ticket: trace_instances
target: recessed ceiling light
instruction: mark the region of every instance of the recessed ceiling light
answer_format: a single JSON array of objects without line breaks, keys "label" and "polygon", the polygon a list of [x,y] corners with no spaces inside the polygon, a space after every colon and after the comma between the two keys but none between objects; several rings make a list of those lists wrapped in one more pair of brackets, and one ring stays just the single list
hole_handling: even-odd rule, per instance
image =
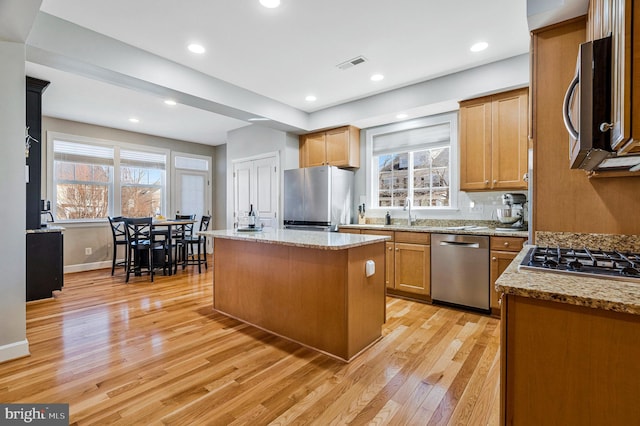
[{"label": "recessed ceiling light", "polygon": [[279,6],[280,4],[280,0],[260,0],[260,4],[267,8],[275,8]]},{"label": "recessed ceiling light", "polygon": [[486,42],[480,42],[473,44],[470,48],[470,50],[473,52],[479,52],[484,50],[488,47],[488,43]]},{"label": "recessed ceiling light", "polygon": [[404,113],[400,113],[396,115],[396,118],[399,119],[404,119],[408,117],[408,114]]},{"label": "recessed ceiling light", "polygon": [[132,118],[129,118],[129,121],[133,123],[138,123],[139,121],[139,119],[134,117],[130,117]]},{"label": "recessed ceiling light", "polygon": [[196,44],[195,43],[193,44],[188,45],[188,48],[192,53],[201,54],[205,52],[205,48],[202,45]]},{"label": "recessed ceiling light", "polygon": [[256,122],[259,121],[269,121],[269,119],[268,118],[260,117],[252,117],[254,118],[249,118],[248,121]]},{"label": "recessed ceiling light", "polygon": [[374,74],[370,77],[371,81],[380,81],[384,79],[384,76],[381,74]]},{"label": "recessed ceiling light", "polygon": [[173,100],[169,99],[168,99],[163,102],[167,105],[173,106],[177,105],[177,102]]},{"label": "recessed ceiling light", "polygon": [[316,96],[312,95],[309,95],[305,97],[305,100],[309,102],[312,102],[317,100]]}]

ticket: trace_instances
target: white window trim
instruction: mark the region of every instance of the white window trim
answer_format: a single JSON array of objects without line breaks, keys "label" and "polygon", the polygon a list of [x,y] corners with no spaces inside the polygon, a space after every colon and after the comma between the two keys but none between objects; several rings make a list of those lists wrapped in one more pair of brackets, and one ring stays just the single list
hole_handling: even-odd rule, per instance
[{"label": "white window trim", "polygon": [[411,207],[415,211],[432,212],[436,211],[440,212],[445,211],[458,211],[459,175],[458,134],[458,110],[444,113],[367,129],[364,132],[366,166],[366,200],[370,211],[379,214],[386,211],[399,211],[403,209],[402,207],[394,207],[390,206],[380,207],[374,205],[373,195],[375,191],[374,187],[378,177],[374,179],[373,175],[374,171],[372,166],[373,152],[373,140],[376,136],[449,122],[451,131],[450,138],[450,204],[449,206],[421,206]]},{"label": "white window trim", "polygon": [[[120,171],[120,149],[161,154],[165,155],[166,161],[171,161],[171,151],[167,149],[111,140],[69,134],[58,132],[47,131],[47,158],[46,162],[47,172],[47,198],[54,201],[54,180],[53,176],[54,164],[53,141],[56,139],[72,142],[94,145],[107,146],[115,148],[114,157],[114,166],[113,187],[115,191],[120,188],[120,175],[114,171]],[[167,212],[170,206],[168,204],[171,197],[172,168],[165,164],[165,189],[162,201],[162,212]],[[105,222],[105,219],[85,219],[83,220],[56,220],[57,223],[63,223],[67,225]],[[114,191],[113,207],[113,214],[119,215],[121,211],[121,206],[119,198],[114,196]]]}]

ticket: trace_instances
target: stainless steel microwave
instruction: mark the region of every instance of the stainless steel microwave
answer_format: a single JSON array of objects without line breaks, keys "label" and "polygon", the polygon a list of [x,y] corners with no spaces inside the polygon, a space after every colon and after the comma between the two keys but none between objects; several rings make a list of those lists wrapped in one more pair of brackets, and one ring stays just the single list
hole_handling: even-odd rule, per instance
[{"label": "stainless steel microwave", "polygon": [[608,37],[580,44],[575,76],[571,82],[564,98],[563,113],[564,123],[570,135],[570,168],[575,169],[595,170],[603,160],[615,155],[610,145],[611,95],[612,86],[611,73],[612,66],[611,49],[612,38]]}]

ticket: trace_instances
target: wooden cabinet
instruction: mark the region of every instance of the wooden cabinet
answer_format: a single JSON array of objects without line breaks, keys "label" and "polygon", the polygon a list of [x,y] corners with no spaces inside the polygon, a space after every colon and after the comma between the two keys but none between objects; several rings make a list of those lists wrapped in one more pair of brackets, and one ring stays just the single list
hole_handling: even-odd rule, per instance
[{"label": "wooden cabinet", "polygon": [[[636,120],[632,120],[632,116],[640,111],[640,75],[638,51],[636,46],[640,43],[640,5],[634,5],[633,0],[590,0],[587,22],[587,40],[599,39],[612,34],[612,117],[611,146],[621,154],[640,153],[640,123]],[[637,52],[634,58],[634,50]]]},{"label": "wooden cabinet", "polygon": [[64,282],[63,245],[63,236],[62,232],[37,232],[26,232],[26,300],[29,301],[54,297],[52,292],[63,288]]},{"label": "wooden cabinet", "polygon": [[395,232],[394,242],[387,245],[387,265],[390,265],[387,275],[388,280],[387,287],[391,294],[397,294],[406,296],[417,297],[424,300],[430,300],[430,234],[413,232]]},{"label": "wooden cabinet", "polygon": [[511,237],[500,237],[492,236],[490,240],[490,281],[491,285],[490,296],[490,302],[491,314],[495,316],[500,316],[500,294],[495,289],[495,282],[513,260],[526,242],[527,238]]},{"label": "wooden cabinet", "polygon": [[466,191],[499,190],[522,190],[528,188],[524,177],[527,172],[528,126],[528,89],[525,88],[460,102],[460,189]]},{"label": "wooden cabinet", "polygon": [[638,424],[640,408],[636,398],[640,393],[640,364],[637,357],[640,352],[640,316],[512,295],[504,295],[502,306],[501,335],[501,400],[500,425],[625,425]]},{"label": "wooden cabinet", "polygon": [[309,134],[300,136],[300,167],[310,167],[324,165],[329,165],[346,168],[356,168],[360,167],[360,132],[358,128],[351,126],[346,126],[326,131]]},{"label": "wooden cabinet", "polygon": [[385,283],[388,294],[419,299],[430,302],[430,234],[422,232],[392,231],[377,229],[348,229],[342,228],[339,232],[389,236],[392,239],[385,242]]}]

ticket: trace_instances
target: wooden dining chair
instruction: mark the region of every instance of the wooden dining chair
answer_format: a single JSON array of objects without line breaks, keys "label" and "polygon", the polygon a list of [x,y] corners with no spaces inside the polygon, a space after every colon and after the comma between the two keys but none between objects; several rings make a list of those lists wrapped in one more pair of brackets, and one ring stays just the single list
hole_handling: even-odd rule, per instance
[{"label": "wooden dining chair", "polygon": [[[187,256],[187,246],[185,243],[185,237],[192,236],[193,234],[193,223],[184,225],[175,228],[173,232],[175,244],[175,271],[177,272],[178,263],[182,265],[182,269],[184,269]],[[188,215],[175,214],[175,220],[194,220],[196,214]]]},{"label": "wooden dining chair", "polygon": [[[152,217],[146,217],[144,218],[125,218],[126,229],[128,242],[128,259],[126,271],[126,281],[128,284],[131,272],[135,275],[140,275],[144,272],[149,273],[152,283],[154,280],[154,267],[161,264],[166,274],[166,252],[167,248],[164,240],[156,240],[155,234],[152,231]],[[155,259],[161,259],[160,263],[156,263]]]},{"label": "wooden dining chair", "polygon": [[[113,253],[111,273],[112,277],[114,275],[115,267],[118,266],[127,267],[129,250],[127,247],[127,235],[126,231],[125,218],[121,216],[115,217],[107,216],[111,227],[113,242],[112,240],[113,248]],[[117,254],[119,246],[124,247],[124,260],[117,261]]]},{"label": "wooden dining chair", "polygon": [[[198,272],[201,273],[201,266],[203,263],[208,270],[206,248],[206,237],[199,235],[191,235],[189,236],[184,236],[183,243],[185,247],[186,256],[183,265],[198,265]],[[203,215],[200,222],[199,231],[207,231],[212,217]]]}]

